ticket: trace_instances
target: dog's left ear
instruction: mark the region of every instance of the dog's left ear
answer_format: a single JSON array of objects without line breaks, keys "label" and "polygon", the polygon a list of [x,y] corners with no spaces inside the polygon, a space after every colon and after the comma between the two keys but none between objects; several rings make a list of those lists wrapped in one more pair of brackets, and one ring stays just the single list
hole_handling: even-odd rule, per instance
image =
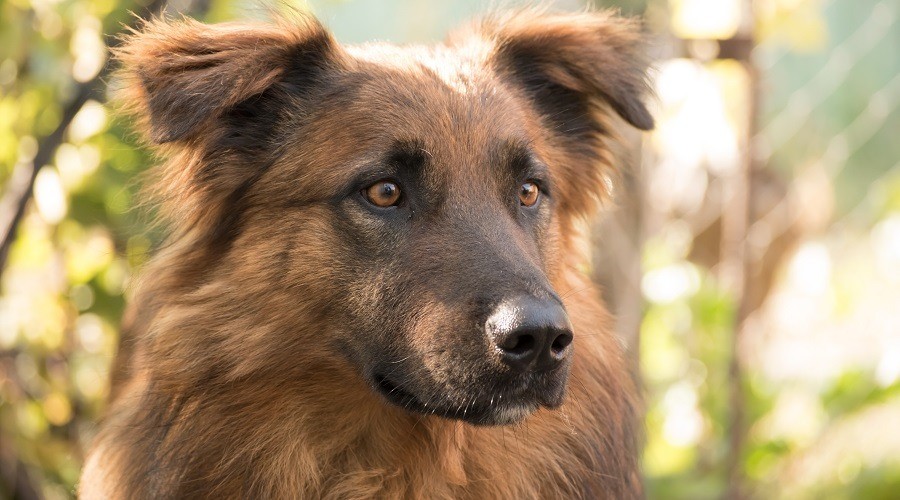
[{"label": "dog's left ear", "polygon": [[211,246],[222,247],[235,233],[247,192],[278,156],[277,134],[285,115],[297,122],[317,107],[321,96],[343,64],[343,53],[329,32],[312,17],[300,15],[268,23],[232,23],[209,25],[188,19],[156,19],[146,23],[123,38],[115,53],[120,64],[117,99],[123,109],[135,117],[138,129],[145,138],[168,153],[169,161],[158,168],[159,180],[151,186],[164,214],[187,231],[205,231]]},{"label": "dog's left ear", "polygon": [[241,104],[256,101],[266,92],[272,93],[279,84],[299,96],[312,93],[311,87],[326,74],[325,67],[337,65],[339,46],[320,23],[311,17],[299,16],[295,19],[282,19],[272,24],[232,23],[209,25],[188,19],[179,20],[159,19],[149,21],[123,39],[115,54],[122,67],[118,74],[125,83],[118,97],[143,123],[148,139],[157,144],[177,142],[224,131],[229,118],[236,118],[243,133],[249,128],[247,112],[264,108],[261,102],[241,108]]},{"label": "dog's left ear", "polygon": [[639,30],[634,22],[605,13],[559,14],[544,14],[532,10],[486,19],[479,28],[480,34],[493,44],[493,62],[498,71],[513,78],[535,102],[540,112],[561,131],[577,135],[597,126],[588,122],[593,103],[605,102],[622,117],[638,129],[651,130],[654,122],[643,101],[650,92],[647,77],[648,64]]}]

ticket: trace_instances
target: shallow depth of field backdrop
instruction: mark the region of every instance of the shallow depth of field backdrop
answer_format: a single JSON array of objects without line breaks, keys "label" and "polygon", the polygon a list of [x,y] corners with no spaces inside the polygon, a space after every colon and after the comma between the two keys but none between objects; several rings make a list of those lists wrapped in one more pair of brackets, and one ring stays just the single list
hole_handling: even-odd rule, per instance
[{"label": "shallow depth of field backdrop", "polygon": [[[642,138],[628,131],[616,201],[594,225],[592,273],[602,285],[645,384],[647,404],[644,468],[650,498],[897,498],[900,493],[900,42],[900,2],[890,0],[635,0],[604,3],[643,17],[654,55],[657,129]],[[136,178],[153,162],[106,105],[107,45],[132,11],[143,16],[168,2],[155,0],[0,0],[0,481],[0,498],[72,497],[83,454],[108,391],[107,377],[129,282],[160,237],[147,229],[147,214],[136,210]],[[308,5],[345,41],[428,42],[441,39],[448,28],[489,6],[487,2],[435,0],[317,0]],[[170,0],[165,8],[212,22],[267,15],[250,2],[234,0]],[[560,9],[582,9],[583,1],[557,1]]]}]

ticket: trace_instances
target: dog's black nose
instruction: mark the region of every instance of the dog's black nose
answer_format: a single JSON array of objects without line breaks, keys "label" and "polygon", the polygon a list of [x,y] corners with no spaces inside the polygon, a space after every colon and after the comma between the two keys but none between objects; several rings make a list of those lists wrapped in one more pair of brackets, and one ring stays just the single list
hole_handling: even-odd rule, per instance
[{"label": "dog's black nose", "polygon": [[486,321],[486,331],[500,351],[502,359],[511,369],[521,372],[530,370],[539,371],[548,371],[560,366],[573,350],[569,347],[573,339],[571,324],[563,307],[555,301],[538,299],[530,296],[524,296],[511,300],[505,301],[495,308]]}]

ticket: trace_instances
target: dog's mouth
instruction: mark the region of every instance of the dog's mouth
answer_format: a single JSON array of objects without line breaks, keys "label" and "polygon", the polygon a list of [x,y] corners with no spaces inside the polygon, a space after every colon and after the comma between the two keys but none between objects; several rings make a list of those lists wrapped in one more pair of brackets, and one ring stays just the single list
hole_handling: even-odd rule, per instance
[{"label": "dog's mouth", "polygon": [[413,392],[386,376],[376,373],[372,378],[376,390],[390,403],[411,412],[464,421],[476,425],[507,425],[517,423],[537,410],[540,406],[553,407],[558,406],[561,401],[541,402],[534,397],[514,396],[508,394],[498,393],[488,398],[475,397],[458,404],[436,396],[424,401]]},{"label": "dog's mouth", "polygon": [[422,403],[411,393],[405,390],[398,385],[382,375],[377,374],[373,376],[375,384],[380,393],[392,403],[399,406],[409,409],[417,410],[422,409],[427,409],[427,404]]}]

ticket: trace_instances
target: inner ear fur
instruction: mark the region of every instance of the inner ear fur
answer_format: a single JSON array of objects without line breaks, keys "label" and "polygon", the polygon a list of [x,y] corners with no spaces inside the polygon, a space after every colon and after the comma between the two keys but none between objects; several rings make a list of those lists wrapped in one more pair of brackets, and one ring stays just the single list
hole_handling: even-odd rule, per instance
[{"label": "inner ear fur", "polygon": [[560,131],[577,136],[601,125],[590,120],[592,104],[603,101],[629,123],[641,130],[652,130],[654,122],[643,101],[650,92],[647,76],[648,61],[638,24],[634,21],[618,17],[608,12],[592,12],[576,14],[551,14],[533,10],[495,16],[485,19],[478,28],[482,35],[490,40],[494,47],[493,61],[498,70],[516,80],[535,102],[538,108]]},{"label": "inner ear fur", "polygon": [[[151,179],[144,186],[175,234],[193,234],[191,241],[219,253],[239,234],[243,215],[251,203],[253,186],[276,160],[278,138],[287,108],[293,120],[314,107],[316,100],[346,61],[340,46],[316,19],[298,14],[269,23],[233,23],[208,25],[189,19],[154,19],[128,34],[114,53],[121,65],[117,77],[116,99],[123,111],[137,119],[136,128],[150,141],[162,147],[166,162],[149,172]],[[208,258],[200,250],[196,258]]]},{"label": "inner ear fur", "polygon": [[[271,24],[231,23],[208,25],[187,18],[179,20],[159,19],[150,21],[125,36],[115,54],[121,65],[119,76],[124,84],[118,97],[141,120],[146,136],[157,144],[189,140],[207,130],[240,105],[267,92],[284,79],[292,78],[291,87],[302,91],[303,83],[311,83],[324,67],[336,61],[339,46],[316,19],[300,16],[296,19],[283,19]],[[239,110],[239,114],[245,115],[247,110]]]}]

